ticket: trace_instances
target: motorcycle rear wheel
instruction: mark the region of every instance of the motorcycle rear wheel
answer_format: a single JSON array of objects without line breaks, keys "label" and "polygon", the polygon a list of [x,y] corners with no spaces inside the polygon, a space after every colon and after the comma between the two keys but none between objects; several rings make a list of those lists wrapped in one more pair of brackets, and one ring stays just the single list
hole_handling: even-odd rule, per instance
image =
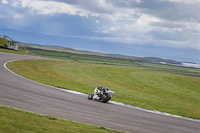
[{"label": "motorcycle rear wheel", "polygon": [[94,94],[93,93],[89,95],[88,94],[88,99],[91,100],[93,99]]}]

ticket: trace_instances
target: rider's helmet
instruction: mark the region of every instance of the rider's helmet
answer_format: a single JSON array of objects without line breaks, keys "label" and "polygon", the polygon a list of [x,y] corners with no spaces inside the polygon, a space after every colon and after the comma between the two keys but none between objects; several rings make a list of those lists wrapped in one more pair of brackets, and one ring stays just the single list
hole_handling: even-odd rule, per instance
[{"label": "rider's helmet", "polygon": [[104,88],[99,86],[97,86],[99,87],[96,89],[101,90]]},{"label": "rider's helmet", "polygon": [[110,90],[108,87],[105,88],[107,91]]}]

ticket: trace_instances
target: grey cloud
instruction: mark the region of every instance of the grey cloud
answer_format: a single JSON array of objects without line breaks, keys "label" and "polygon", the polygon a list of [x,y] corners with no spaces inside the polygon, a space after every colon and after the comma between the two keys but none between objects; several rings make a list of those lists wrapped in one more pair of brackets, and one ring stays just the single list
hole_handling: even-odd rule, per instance
[{"label": "grey cloud", "polygon": [[[53,1],[63,2],[65,3],[74,5],[86,10],[91,11],[95,13],[110,14],[111,16],[115,12],[114,8],[122,8],[137,9],[142,15],[142,13],[151,15],[164,20],[171,21],[177,21],[196,22],[200,22],[200,14],[199,16],[200,8],[200,2],[184,3],[185,2],[180,3],[168,1],[150,0],[141,0],[139,3],[138,0],[109,0],[105,1],[105,5],[101,5],[101,1],[95,0],[50,0]],[[112,5],[114,9],[110,9],[105,6],[108,5]]]},{"label": "grey cloud", "polygon": [[[75,6],[89,11],[93,11],[95,13],[105,13],[112,14],[116,11],[113,10],[115,8],[127,8],[128,5],[122,0],[104,0],[106,1],[102,0],[43,0],[46,1],[54,1],[61,2],[74,5]],[[106,7],[109,5],[111,5],[113,8],[112,10],[108,8]],[[131,5],[133,2],[133,0],[125,0],[128,1]],[[134,3],[136,3],[135,1]]]},{"label": "grey cloud", "polygon": [[185,26],[184,25],[180,23],[176,23],[164,22],[154,22],[149,25],[151,25],[155,27],[165,27],[170,29],[177,28],[185,28]]},{"label": "grey cloud", "polygon": [[200,2],[192,3],[178,3],[166,1],[148,0],[144,1],[139,7],[141,10],[141,12],[154,16],[155,16],[161,19],[169,21],[176,21],[195,22],[200,22],[200,18],[199,14],[200,10]]}]

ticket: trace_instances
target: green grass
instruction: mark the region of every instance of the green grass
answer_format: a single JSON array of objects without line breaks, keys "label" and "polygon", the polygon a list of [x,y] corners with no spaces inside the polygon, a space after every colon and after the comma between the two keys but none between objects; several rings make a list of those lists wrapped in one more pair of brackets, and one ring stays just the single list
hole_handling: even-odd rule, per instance
[{"label": "green grass", "polygon": [[[112,98],[112,100],[140,107],[164,112],[192,118],[200,119],[200,77],[182,75],[182,72],[189,74],[199,73],[199,69],[195,69],[175,66],[150,64],[141,62],[142,67],[134,66],[123,66],[111,65],[88,63],[84,63],[68,61],[58,61],[36,60],[26,60],[20,61],[12,62],[8,64],[8,68],[17,73],[23,76],[39,82],[44,83],[50,85],[77,91],[82,92],[88,94],[92,93],[94,88],[98,86],[110,87],[110,89],[116,91],[116,93]],[[155,71],[157,66],[157,69],[164,69],[164,71]],[[173,69],[173,73],[179,73],[177,74],[172,74],[171,72]]]},{"label": "green grass", "polygon": [[121,133],[118,131],[107,129],[103,127],[99,127],[85,124],[74,122],[72,121],[59,119],[51,116],[40,115],[33,113],[18,110],[3,106],[0,106],[0,132],[3,133],[89,133],[87,132],[96,133]]},{"label": "green grass", "polygon": [[127,59],[113,58],[99,56],[95,56],[83,54],[79,54],[67,52],[50,51],[48,50],[36,49],[30,48],[29,50],[32,54],[41,56],[45,57],[58,59],[70,61],[87,63],[104,64],[118,66],[125,66],[133,68],[133,67],[136,68],[148,70],[161,71],[183,75],[196,76],[200,77],[200,69],[194,68],[189,68],[181,66],[170,65],[164,64],[154,63],[138,61],[131,60]]},{"label": "green grass", "polygon": [[0,46],[5,47],[7,47],[7,40],[3,38],[0,38]]}]

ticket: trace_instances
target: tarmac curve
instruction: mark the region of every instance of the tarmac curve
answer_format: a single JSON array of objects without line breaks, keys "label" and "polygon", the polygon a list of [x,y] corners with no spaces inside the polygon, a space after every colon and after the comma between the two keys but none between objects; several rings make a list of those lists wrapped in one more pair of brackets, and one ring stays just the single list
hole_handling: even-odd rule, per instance
[{"label": "tarmac curve", "polygon": [[71,91],[67,91],[57,88],[35,82],[19,76],[7,70],[4,66],[7,62],[15,60],[32,59],[45,59],[43,58],[16,54],[0,53],[0,104],[11,107],[36,113],[41,114],[48,115],[64,119],[69,120],[90,124],[98,126],[102,126],[107,128],[130,132],[137,133],[200,133],[200,121],[198,120],[191,119],[163,113],[160,112],[147,110],[132,106],[114,102],[113,101],[106,104],[94,101],[87,100],[86,95],[79,93],[77,96],[76,92]]}]

